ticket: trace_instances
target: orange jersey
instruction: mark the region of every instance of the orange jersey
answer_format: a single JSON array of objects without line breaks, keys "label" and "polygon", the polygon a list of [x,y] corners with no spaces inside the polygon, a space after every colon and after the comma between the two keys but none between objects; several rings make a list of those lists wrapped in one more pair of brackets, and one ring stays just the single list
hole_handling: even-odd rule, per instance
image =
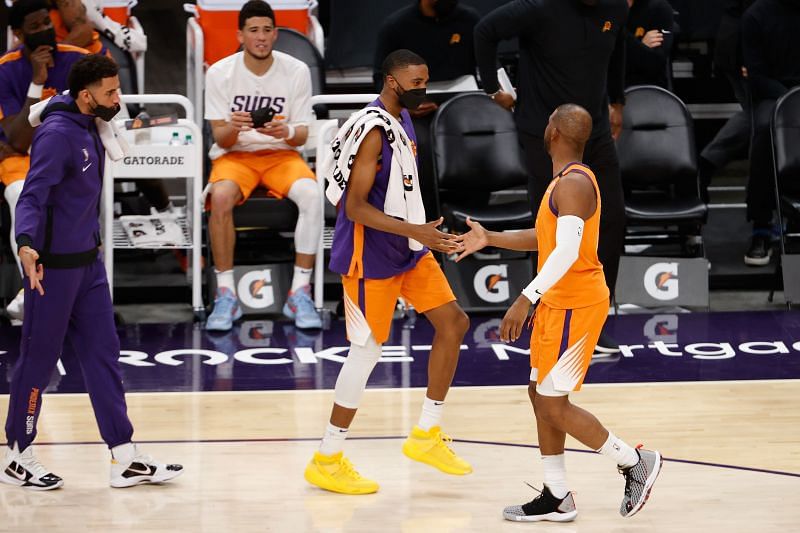
[{"label": "orange jersey", "polygon": [[578,172],[590,179],[596,192],[597,204],[594,214],[585,221],[578,257],[565,275],[542,296],[541,301],[555,309],[575,309],[591,306],[609,298],[609,290],[606,285],[602,267],[597,254],[601,208],[600,192],[593,171],[581,163],[570,163],[552,180],[541,202],[536,221],[536,230],[538,245],[538,270],[541,270],[545,262],[556,246],[556,230],[558,214],[552,200],[552,192],[562,176],[572,172]]}]

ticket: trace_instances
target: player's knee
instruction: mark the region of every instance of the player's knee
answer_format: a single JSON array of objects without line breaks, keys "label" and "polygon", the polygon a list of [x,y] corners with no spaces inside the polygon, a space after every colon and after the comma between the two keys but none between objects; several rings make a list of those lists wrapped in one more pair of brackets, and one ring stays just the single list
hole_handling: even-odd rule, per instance
[{"label": "player's knee", "polygon": [[[533,399],[534,411],[537,418],[542,421],[548,424],[557,426],[557,423],[560,419],[561,410],[558,403],[547,397],[537,393]],[[530,384],[529,386],[529,395],[530,393]]]},{"label": "player's knee", "polygon": [[454,333],[459,336],[459,339],[463,339],[467,332],[469,328],[470,322],[468,316],[460,307],[454,315],[452,325],[452,329]]},{"label": "player's knee", "polygon": [[210,195],[210,204],[212,214],[220,214],[229,213],[232,211],[238,200],[238,190],[216,186],[212,188]]},{"label": "player's knee", "polygon": [[292,186],[289,193],[289,197],[297,206],[299,211],[309,213],[315,213],[321,210],[319,188],[317,182],[310,178],[297,180]]}]

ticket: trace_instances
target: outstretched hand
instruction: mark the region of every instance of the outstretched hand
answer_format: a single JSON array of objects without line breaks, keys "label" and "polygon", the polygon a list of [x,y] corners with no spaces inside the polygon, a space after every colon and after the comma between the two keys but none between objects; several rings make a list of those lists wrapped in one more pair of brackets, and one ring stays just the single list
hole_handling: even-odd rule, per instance
[{"label": "outstretched hand", "polygon": [[456,242],[457,236],[452,234],[442,232],[437,229],[435,229],[443,223],[443,217],[438,218],[440,219],[424,224],[417,225],[411,237],[432,250],[449,254],[458,251],[458,243]]},{"label": "outstretched hand", "polygon": [[470,231],[464,234],[457,236],[456,241],[459,245],[458,252],[461,252],[455,261],[458,262],[475,252],[480,250],[488,245],[488,232],[481,224],[467,217],[466,223],[470,227]]}]

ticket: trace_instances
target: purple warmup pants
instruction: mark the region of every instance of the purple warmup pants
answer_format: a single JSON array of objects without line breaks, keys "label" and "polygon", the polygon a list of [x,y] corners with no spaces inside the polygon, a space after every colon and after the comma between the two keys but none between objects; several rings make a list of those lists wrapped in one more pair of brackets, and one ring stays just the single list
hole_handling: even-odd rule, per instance
[{"label": "purple warmup pants", "polygon": [[16,442],[20,451],[26,449],[35,438],[43,391],[50,381],[66,341],[78,358],[102,438],[109,448],[132,441],[133,428],[128,417],[120,368],[118,361],[120,347],[114,321],[113,309],[104,265],[99,258],[93,264],[81,267],[64,269],[45,268],[42,282],[45,292],[44,296],[30,289],[29,280],[25,279],[25,299],[20,356],[14,368],[10,388],[10,398],[6,426],[6,432],[9,448]]}]

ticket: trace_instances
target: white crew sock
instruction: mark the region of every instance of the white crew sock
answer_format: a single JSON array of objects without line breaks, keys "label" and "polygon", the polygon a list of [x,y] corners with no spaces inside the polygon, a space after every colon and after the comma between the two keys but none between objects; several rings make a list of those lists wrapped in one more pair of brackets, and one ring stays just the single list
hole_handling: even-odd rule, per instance
[{"label": "white crew sock", "polygon": [[319,451],[322,455],[329,456],[336,454],[342,451],[348,432],[348,428],[341,428],[330,423],[328,423],[319,448]]},{"label": "white crew sock", "polygon": [[443,410],[444,401],[433,400],[427,397],[424,400],[421,414],[417,425],[425,431],[429,431],[432,427],[439,426],[441,422]]},{"label": "white crew sock", "polygon": [[294,272],[290,292],[293,292],[305,286],[310,284],[311,276],[313,271],[313,267],[308,269],[295,265],[294,268]]},{"label": "white crew sock", "polygon": [[135,457],[136,451],[134,444],[129,442],[125,444],[119,445],[112,448],[111,449],[112,456],[117,463],[125,465],[131,463]]},{"label": "white crew sock", "polygon": [[559,499],[563,499],[569,492],[567,481],[565,462],[565,456],[563,453],[556,455],[542,455],[544,478],[544,483],[549,489],[553,496]]},{"label": "white crew sock", "polygon": [[637,464],[639,460],[639,456],[636,450],[617,437],[609,431],[608,438],[601,448],[597,452],[614,460],[617,465],[622,468],[628,468]]},{"label": "white crew sock", "polygon": [[233,270],[219,271],[215,269],[216,278],[217,284],[217,289],[226,288],[230,290],[235,296],[236,294],[235,284],[234,281]]}]

